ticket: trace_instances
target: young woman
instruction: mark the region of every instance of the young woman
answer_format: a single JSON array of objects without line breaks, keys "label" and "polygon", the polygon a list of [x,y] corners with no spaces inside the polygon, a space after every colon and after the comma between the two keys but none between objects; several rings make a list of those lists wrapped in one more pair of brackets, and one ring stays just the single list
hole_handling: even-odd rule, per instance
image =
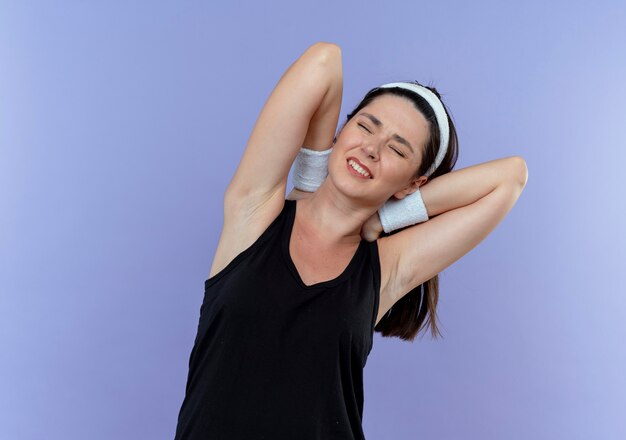
[{"label": "young woman", "polygon": [[[411,341],[427,321],[436,337],[437,274],[478,245],[510,211],[526,183],[527,169],[522,157],[506,157],[452,172],[457,156],[457,133],[437,90],[414,83],[392,83],[371,89],[336,134],[342,91],[341,49],[336,45],[322,42],[309,47],[284,73],[261,112],[224,199],[224,227],[205,287],[197,334],[191,354],[185,397],[177,420],[176,439],[300,439],[363,439],[363,369],[372,347],[374,331]],[[296,187],[315,191],[307,193],[296,189],[285,199],[288,173],[296,160]]]}]

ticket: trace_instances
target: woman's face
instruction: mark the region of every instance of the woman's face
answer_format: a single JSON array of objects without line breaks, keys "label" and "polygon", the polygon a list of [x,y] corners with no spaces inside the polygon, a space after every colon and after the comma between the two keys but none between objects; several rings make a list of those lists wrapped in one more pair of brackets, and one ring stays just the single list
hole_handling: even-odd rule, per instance
[{"label": "woman's face", "polygon": [[[427,121],[408,99],[393,95],[382,95],[361,110],[343,127],[336,140],[329,162],[329,175],[336,186],[355,197],[363,198],[381,204],[392,196],[402,198],[425,182],[427,178],[412,179],[421,162],[423,146],[429,135]],[[355,161],[370,175],[365,177],[351,166],[351,160]]]}]

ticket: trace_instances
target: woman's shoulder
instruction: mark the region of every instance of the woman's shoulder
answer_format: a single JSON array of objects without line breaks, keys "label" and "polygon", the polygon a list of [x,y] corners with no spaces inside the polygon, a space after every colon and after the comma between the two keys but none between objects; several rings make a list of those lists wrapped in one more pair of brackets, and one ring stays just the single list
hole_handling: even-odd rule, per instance
[{"label": "woman's shoulder", "polygon": [[225,200],[224,205],[223,227],[208,278],[215,276],[240,254],[254,244],[276,219],[291,201],[285,199],[284,194],[279,192],[267,198],[240,198],[236,200]]}]

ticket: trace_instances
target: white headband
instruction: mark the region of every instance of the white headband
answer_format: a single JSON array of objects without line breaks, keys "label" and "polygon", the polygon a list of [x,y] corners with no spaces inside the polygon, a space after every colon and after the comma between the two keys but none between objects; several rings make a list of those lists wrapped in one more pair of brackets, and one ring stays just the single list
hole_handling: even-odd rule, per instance
[{"label": "white headband", "polygon": [[418,84],[401,82],[394,82],[379,86],[379,88],[385,88],[398,87],[412,91],[423,97],[429,104],[435,113],[440,134],[440,146],[434,163],[428,170],[425,175],[430,176],[442,162],[447,150],[449,139],[449,127],[447,115],[441,102],[437,96],[430,90]]}]

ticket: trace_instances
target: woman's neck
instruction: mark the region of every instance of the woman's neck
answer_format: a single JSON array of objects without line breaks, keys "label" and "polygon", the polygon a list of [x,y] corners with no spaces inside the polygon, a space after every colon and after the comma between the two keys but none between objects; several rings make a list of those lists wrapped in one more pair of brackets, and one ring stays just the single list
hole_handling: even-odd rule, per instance
[{"label": "woman's neck", "polygon": [[303,235],[323,241],[327,246],[353,245],[361,241],[360,231],[362,226],[376,211],[375,207],[366,207],[357,205],[354,199],[348,198],[344,195],[332,190],[326,180],[311,197],[296,200],[297,207],[294,225]]}]

